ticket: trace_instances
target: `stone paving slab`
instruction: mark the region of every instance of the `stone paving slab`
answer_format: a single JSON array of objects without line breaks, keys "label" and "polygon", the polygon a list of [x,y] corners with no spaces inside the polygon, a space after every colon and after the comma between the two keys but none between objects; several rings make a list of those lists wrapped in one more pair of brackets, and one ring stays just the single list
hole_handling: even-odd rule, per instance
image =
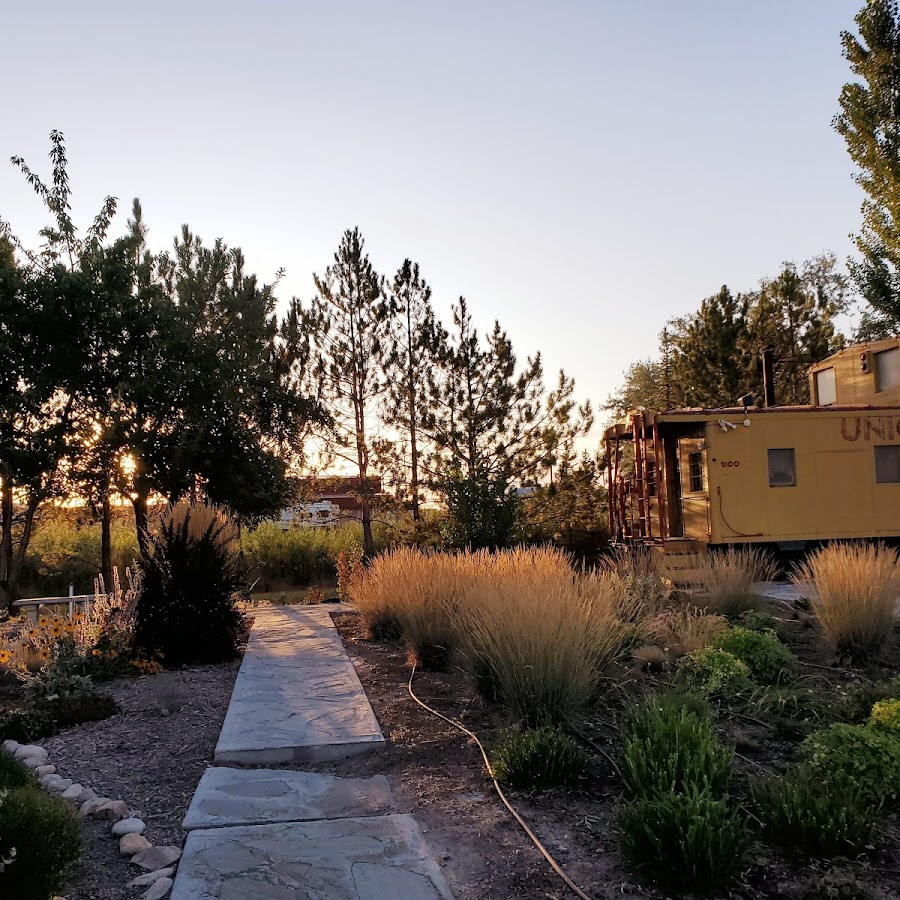
[{"label": "stone paving slab", "polygon": [[215,762],[248,765],[274,765],[288,762],[333,760],[379,748],[384,744],[383,734],[327,609],[316,607],[279,607],[254,610],[254,624],[215,752]]},{"label": "stone paving slab", "polygon": [[804,588],[789,582],[754,582],[751,591],[759,596],[774,600],[785,606],[791,606],[795,600],[804,595],[808,596],[813,589],[811,585]]},{"label": "stone paving slab", "polygon": [[171,900],[373,900],[453,900],[442,873],[430,855],[414,819],[407,814],[376,817],[232,827],[189,832]]},{"label": "stone paving slab", "polygon": [[325,774],[285,770],[254,770],[214,767],[207,769],[200,781],[183,823],[183,828],[188,831],[204,828],[384,815],[396,810],[388,780],[381,774],[367,778],[342,778]]}]

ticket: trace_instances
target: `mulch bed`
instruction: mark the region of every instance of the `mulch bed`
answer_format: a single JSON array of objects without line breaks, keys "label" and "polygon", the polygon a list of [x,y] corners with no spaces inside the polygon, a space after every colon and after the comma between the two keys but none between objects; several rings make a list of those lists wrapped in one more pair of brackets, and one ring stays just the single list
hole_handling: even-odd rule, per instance
[{"label": "mulch bed", "polygon": [[[409,670],[405,650],[399,644],[373,642],[363,639],[357,615],[337,614],[335,620],[388,741],[384,751],[320,766],[317,769],[343,775],[385,774],[405,811],[413,812],[424,830],[459,900],[507,900],[507,898],[564,898],[572,896],[499,801],[483,768],[478,748],[462,734],[413,703],[407,692]],[[596,753],[589,780],[578,790],[558,789],[534,794],[507,792],[518,810],[567,873],[592,898],[660,898],[667,895],[641,883],[626,869],[618,851],[616,804],[621,791],[609,761]],[[448,674],[417,673],[414,687],[419,698],[473,730],[490,748],[508,722],[497,708],[484,704],[474,693],[462,669],[453,669]],[[755,844],[747,855],[747,870],[738,879],[729,896],[741,900],[800,897],[801,886],[830,867],[790,861],[767,845]],[[844,861],[837,869],[890,896],[889,891],[900,891],[900,854],[896,818],[888,824],[891,831],[887,849],[869,861]],[[738,760],[737,779],[759,772],[772,758],[766,758],[766,747],[771,745],[774,759],[784,758],[791,746],[759,728],[744,743],[755,744],[765,762]],[[801,658],[820,658],[822,646],[801,623],[786,623],[784,637]],[[617,752],[609,715],[597,714],[583,729],[614,756]],[[746,721],[740,724],[748,733],[755,727]]]},{"label": "mulch bed", "polygon": [[[95,790],[98,794],[127,802],[148,825],[146,836],[154,845],[181,845],[185,836],[180,824],[206,765],[210,764],[239,666],[238,661],[230,664],[188,667],[158,674],[100,684],[98,688],[113,695],[122,711],[108,720],[77,726],[41,742],[61,774]],[[120,900],[138,895],[136,891],[124,888],[127,881],[143,872],[118,854],[118,841],[110,836],[110,823],[86,819],[83,828],[85,844],[81,862],[65,893],[66,900]]]}]

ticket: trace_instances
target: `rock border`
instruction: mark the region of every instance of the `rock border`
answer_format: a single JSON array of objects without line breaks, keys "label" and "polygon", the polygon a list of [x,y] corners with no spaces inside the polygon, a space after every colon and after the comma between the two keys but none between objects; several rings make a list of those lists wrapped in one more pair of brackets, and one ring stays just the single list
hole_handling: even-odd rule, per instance
[{"label": "rock border", "polygon": [[111,822],[110,836],[119,841],[120,855],[129,857],[132,864],[144,870],[144,874],[137,876],[126,883],[125,888],[148,888],[141,896],[141,900],[163,900],[173,888],[176,866],[182,854],[181,848],[170,846],[153,846],[143,835],[147,827],[136,811],[131,810],[125,801],[100,796],[92,789],[60,775],[55,765],[51,764],[47,750],[38,744],[24,744],[11,740],[4,740],[1,749],[35,772],[45,790],[77,806],[79,819],[90,817]]}]

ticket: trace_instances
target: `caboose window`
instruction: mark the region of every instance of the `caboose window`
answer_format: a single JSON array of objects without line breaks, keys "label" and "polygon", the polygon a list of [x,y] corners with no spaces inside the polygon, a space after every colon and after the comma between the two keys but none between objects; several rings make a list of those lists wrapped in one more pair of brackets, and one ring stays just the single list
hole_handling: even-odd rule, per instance
[{"label": "caboose window", "polygon": [[875,459],[876,483],[900,483],[900,445],[884,445],[874,447]]},{"label": "caboose window", "polygon": [[768,449],[768,474],[770,487],[781,487],[796,486],[796,476],[795,453],[793,448]]},{"label": "caboose window", "polygon": [[815,373],[816,393],[816,401],[818,406],[826,406],[835,404],[837,399],[836,392],[836,384],[835,369],[832,367]]},{"label": "caboose window", "polygon": [[875,353],[874,357],[876,380],[876,393],[900,386],[900,348],[893,348],[881,352]]},{"label": "caboose window", "polygon": [[702,459],[702,452],[693,452],[688,455],[689,473],[689,484],[691,492],[704,492],[704,483]]}]

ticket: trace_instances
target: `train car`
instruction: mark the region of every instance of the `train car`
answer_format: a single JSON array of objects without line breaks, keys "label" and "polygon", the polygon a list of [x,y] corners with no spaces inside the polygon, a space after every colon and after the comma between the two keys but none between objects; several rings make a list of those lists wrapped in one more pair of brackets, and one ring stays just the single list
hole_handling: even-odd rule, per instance
[{"label": "train car", "polygon": [[800,549],[810,543],[838,539],[900,539],[900,338],[851,346],[810,368],[811,406],[756,406],[749,397],[739,406],[717,409],[638,410],[606,430],[611,531],[615,541],[686,547],[691,551],[736,544],[771,544],[783,549]]}]

